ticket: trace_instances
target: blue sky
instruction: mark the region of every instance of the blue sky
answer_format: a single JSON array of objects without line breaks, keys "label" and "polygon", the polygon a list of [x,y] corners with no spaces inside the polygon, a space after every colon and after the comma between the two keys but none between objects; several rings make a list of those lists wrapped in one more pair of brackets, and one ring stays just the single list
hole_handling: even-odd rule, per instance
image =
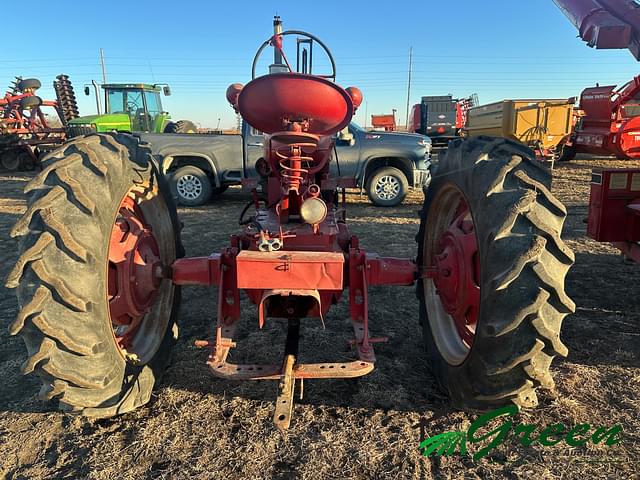
[{"label": "blue sky", "polygon": [[246,83],[250,78],[251,62],[257,48],[271,34],[273,14],[281,15],[285,29],[306,30],[321,38],[331,49],[337,61],[338,83],[345,87],[353,84],[362,89],[365,100],[355,119],[365,125],[364,114],[389,113],[396,108],[400,124],[405,122],[409,47],[413,47],[413,72],[411,104],[418,102],[421,96],[451,93],[459,98],[477,92],[482,104],[506,98],[554,98],[578,95],[582,88],[595,84],[622,84],[638,73],[638,65],[628,51],[589,49],[576,35],[576,30],[550,0],[502,0],[441,2],[303,1],[220,2],[208,1],[162,2],[152,1],[64,2],[30,0],[28,9],[44,21],[39,28],[25,28],[24,22],[4,22],[5,37],[19,40],[5,43],[0,51],[0,86],[8,85],[14,75],[39,78],[43,84],[41,97],[53,98],[52,81],[58,73],[68,74],[76,87],[82,115],[96,112],[93,98],[83,96],[81,87],[92,79],[101,80],[99,49],[104,48],[108,81],[167,82],[172,86],[172,96],[164,98],[164,107],[176,119],[191,119],[205,127],[232,127],[236,117],[224,98],[226,87],[233,82]]}]

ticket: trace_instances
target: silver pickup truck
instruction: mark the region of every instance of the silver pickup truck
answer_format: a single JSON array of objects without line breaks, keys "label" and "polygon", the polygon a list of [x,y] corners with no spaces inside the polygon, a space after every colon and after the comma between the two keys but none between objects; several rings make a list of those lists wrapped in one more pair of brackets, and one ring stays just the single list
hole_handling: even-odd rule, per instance
[{"label": "silver pickup truck", "polygon": [[[258,178],[254,163],[263,155],[263,135],[244,122],[240,135],[176,134],[171,135],[147,133],[135,134],[148,143],[163,170],[169,176],[174,195],[180,204],[191,206],[202,205],[212,197],[221,194],[231,185],[240,184],[243,178]],[[333,175],[354,179],[357,186],[366,191],[373,204],[380,206],[395,206],[402,202],[410,188],[426,188],[430,179],[430,166],[431,142],[429,137],[417,134],[392,132],[366,131],[352,122],[336,139],[336,147],[331,165]]]}]

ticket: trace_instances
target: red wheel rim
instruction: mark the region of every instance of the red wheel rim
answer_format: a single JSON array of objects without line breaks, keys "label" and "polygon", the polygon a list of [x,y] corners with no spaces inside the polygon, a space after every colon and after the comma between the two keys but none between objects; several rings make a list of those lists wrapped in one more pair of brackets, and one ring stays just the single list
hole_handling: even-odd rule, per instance
[{"label": "red wheel rim", "polygon": [[121,353],[126,354],[141,326],[145,316],[150,311],[161,283],[161,275],[162,265],[158,245],[151,228],[133,197],[127,194],[121,203],[111,233],[108,257],[108,281],[107,294],[110,315],[114,336]]},{"label": "red wheel rim", "polygon": [[442,234],[438,240],[435,254],[435,274],[433,279],[444,309],[453,319],[456,330],[461,340],[469,347],[473,344],[480,307],[480,269],[477,240],[473,219],[467,202],[461,195],[453,217],[448,227]]},{"label": "red wheel rim", "polygon": [[474,343],[480,314],[481,296],[481,280],[480,256],[476,230],[469,203],[462,192],[454,183],[448,183],[432,186],[433,197],[429,202],[423,241],[422,257],[424,262],[421,266],[426,275],[422,284],[426,314],[432,339],[443,359],[451,365],[456,366],[464,362],[468,356]]}]

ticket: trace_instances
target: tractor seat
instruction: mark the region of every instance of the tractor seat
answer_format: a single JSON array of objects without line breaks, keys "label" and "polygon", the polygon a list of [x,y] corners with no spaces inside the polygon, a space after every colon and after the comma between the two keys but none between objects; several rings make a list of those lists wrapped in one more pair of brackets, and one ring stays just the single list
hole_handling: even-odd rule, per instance
[{"label": "tractor seat", "polygon": [[[289,123],[304,120],[309,123],[306,128],[309,133],[321,136],[332,135],[348,125],[354,112],[354,106],[350,96],[345,90],[326,79],[307,74],[293,73],[276,73],[256,78],[243,87],[238,96],[238,111],[249,124],[258,130],[270,134],[281,135],[294,133],[282,131]],[[291,143],[284,135],[282,141],[286,144]]]}]

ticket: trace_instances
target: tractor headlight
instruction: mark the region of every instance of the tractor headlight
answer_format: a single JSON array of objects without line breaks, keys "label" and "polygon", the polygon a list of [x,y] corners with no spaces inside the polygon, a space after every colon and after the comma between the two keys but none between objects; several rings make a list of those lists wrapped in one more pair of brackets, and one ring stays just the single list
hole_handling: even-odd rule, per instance
[{"label": "tractor headlight", "polygon": [[314,197],[310,197],[305,200],[302,205],[300,210],[300,214],[303,220],[307,223],[313,225],[321,223],[326,217],[328,210],[326,203],[320,198]]}]

